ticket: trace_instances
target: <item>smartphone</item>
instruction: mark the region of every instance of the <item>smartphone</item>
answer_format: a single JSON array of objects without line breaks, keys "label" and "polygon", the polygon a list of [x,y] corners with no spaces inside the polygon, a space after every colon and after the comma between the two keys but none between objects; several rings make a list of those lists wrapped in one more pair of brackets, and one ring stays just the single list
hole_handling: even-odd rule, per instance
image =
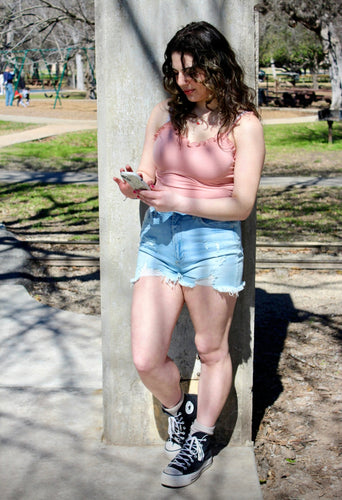
[{"label": "smartphone", "polygon": [[135,190],[150,190],[149,186],[146,182],[142,180],[140,176],[136,173],[135,172],[123,171],[124,172],[120,172],[122,179],[129,183],[131,187]]}]

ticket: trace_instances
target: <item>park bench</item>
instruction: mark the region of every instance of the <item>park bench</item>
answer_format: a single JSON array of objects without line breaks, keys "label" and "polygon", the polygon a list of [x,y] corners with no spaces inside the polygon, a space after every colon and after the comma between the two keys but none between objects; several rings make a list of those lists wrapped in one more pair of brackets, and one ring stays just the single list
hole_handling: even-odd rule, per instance
[{"label": "park bench", "polygon": [[332,133],[333,122],[342,121],[342,109],[333,109],[327,108],[318,111],[318,120],[321,121],[327,121],[328,125],[328,142],[331,143],[333,142],[333,138]]},{"label": "park bench", "polygon": [[302,89],[304,90],[271,91],[266,89],[259,88],[259,105],[267,105],[271,103],[277,106],[282,107],[299,107],[304,108],[310,106],[313,102],[317,102],[326,98],[322,95],[318,95],[312,90]]}]

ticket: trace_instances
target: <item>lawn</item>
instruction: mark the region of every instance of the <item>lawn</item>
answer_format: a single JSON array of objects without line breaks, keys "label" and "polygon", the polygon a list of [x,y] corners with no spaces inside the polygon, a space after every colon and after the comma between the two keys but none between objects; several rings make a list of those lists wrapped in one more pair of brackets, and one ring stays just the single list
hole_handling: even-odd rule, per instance
[{"label": "lawn", "polygon": [[[274,125],[265,125],[264,129],[267,153],[264,170],[264,175],[318,175],[325,176],[342,173],[342,124],[338,122],[334,123],[333,130],[333,143],[328,145],[328,128],[326,122],[314,122],[310,123]],[[20,169],[29,170],[52,170],[97,171],[97,130],[91,130],[66,134],[37,141],[22,143],[0,149],[0,168],[16,170]],[[8,127],[14,130],[21,130],[25,127],[32,128],[34,124],[20,124],[13,122],[0,122],[0,135]]]},{"label": "lawn", "polygon": [[0,169],[3,168],[7,170],[32,170],[36,171],[40,170],[53,171],[59,170],[84,171],[97,171],[97,134],[96,130],[89,130],[87,131],[75,132],[62,135],[29,142],[20,143],[0,149]]},{"label": "lawn", "polygon": [[27,123],[3,121],[0,120],[0,136],[3,135],[7,135],[13,133],[36,128],[42,125],[39,124],[29,123]]},{"label": "lawn", "polygon": [[328,127],[326,121],[323,122],[313,122],[292,124],[264,125],[264,129],[265,139],[268,151],[278,153],[283,151],[295,153],[299,149],[301,150],[323,152],[330,151],[342,151],[342,125],[339,121],[333,124],[333,144],[328,144]]},{"label": "lawn", "polygon": [[[10,230],[26,233],[68,233],[68,238],[98,238],[98,209],[97,186],[81,185],[45,185],[18,184],[0,186],[0,218]],[[257,228],[257,238],[289,241],[300,240],[336,241],[341,239],[342,202],[342,188],[322,188],[260,189],[258,197]],[[264,175],[319,175],[328,176],[342,170],[342,125],[334,124],[334,144],[327,144],[327,123],[314,123],[265,126],[267,157]],[[41,141],[35,141],[0,149],[0,167],[29,170],[42,170],[59,169],[76,171],[97,170],[97,141],[96,130],[71,133]],[[282,165],[284,158],[291,159]],[[275,157],[273,169],[271,157]]]},{"label": "lawn", "polygon": [[[44,185],[18,184],[14,185],[0,185],[0,218],[10,230],[24,234],[38,234],[43,235],[49,233],[63,234],[66,239],[98,239],[98,195],[97,186],[91,185]],[[342,236],[341,231],[342,209],[342,188],[295,188],[291,189],[260,189],[258,199],[257,222],[257,239],[266,239],[289,241],[340,241]]]},{"label": "lawn", "polygon": [[342,124],[338,122],[334,123],[333,128],[333,144],[328,144],[328,127],[326,122],[313,122],[311,123],[272,125],[265,125],[264,130],[266,146],[266,157],[264,169],[264,175],[281,176],[313,176],[328,177],[331,175],[342,175]]}]

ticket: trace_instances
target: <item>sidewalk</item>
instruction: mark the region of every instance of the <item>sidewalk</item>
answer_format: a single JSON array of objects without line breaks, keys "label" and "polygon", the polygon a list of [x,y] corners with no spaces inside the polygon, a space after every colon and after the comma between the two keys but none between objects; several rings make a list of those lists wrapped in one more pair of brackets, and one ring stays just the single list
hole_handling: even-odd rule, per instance
[{"label": "sidewalk", "polygon": [[57,135],[65,133],[83,130],[88,130],[97,128],[97,120],[78,120],[42,117],[36,117],[21,115],[3,115],[2,113],[0,117],[2,121],[12,121],[26,123],[33,123],[42,124],[42,126],[32,129],[0,136],[0,148],[23,142],[27,142]]},{"label": "sidewalk", "polygon": [[27,255],[10,232],[0,225],[0,277],[1,371],[0,380],[1,418],[0,479],[2,500],[46,500],[51,497],[61,500],[160,500],[165,499],[224,500],[262,500],[252,447],[226,447],[214,460],[213,466],[194,484],[181,490],[166,489],[160,485],[160,471],[167,463],[160,446],[138,447],[109,446],[101,442],[102,428],[102,392],[100,318],[63,311],[41,304],[32,298],[21,283],[24,277],[22,271]]}]

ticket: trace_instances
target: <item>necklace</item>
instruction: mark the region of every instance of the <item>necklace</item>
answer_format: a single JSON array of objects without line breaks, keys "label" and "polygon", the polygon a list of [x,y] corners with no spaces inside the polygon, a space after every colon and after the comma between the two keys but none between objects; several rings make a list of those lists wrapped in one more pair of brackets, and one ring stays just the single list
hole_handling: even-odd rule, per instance
[{"label": "necklace", "polygon": [[207,127],[205,128],[209,128],[210,122],[210,113],[207,113],[205,117],[205,115],[199,116],[198,115],[191,117],[188,118],[188,122],[194,125],[198,125],[197,126],[201,125]]},{"label": "necklace", "polygon": [[198,126],[199,125],[205,124],[206,126],[210,126],[209,125],[211,115],[211,111],[210,111],[206,113],[201,114],[203,115],[197,115],[196,113],[196,118],[195,116],[194,120]]},{"label": "necklace", "polygon": [[197,125],[206,124],[204,125],[208,126],[208,121],[201,117],[197,117],[196,122]]},{"label": "necklace", "polygon": [[207,128],[218,125],[218,113],[214,110],[210,110],[200,115],[199,115],[195,113],[196,116],[189,120],[196,125],[205,125]]}]

